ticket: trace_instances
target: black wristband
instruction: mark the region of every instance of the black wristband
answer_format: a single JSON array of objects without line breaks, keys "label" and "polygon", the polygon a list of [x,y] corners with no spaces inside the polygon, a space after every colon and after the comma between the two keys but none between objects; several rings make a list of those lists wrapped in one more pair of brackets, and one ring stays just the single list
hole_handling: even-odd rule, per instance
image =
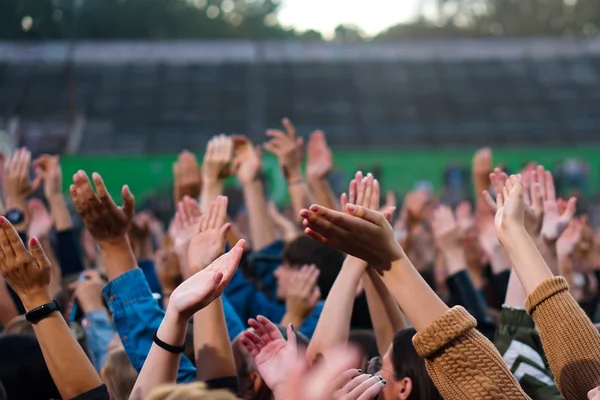
[{"label": "black wristband", "polygon": [[157,333],[156,331],[153,338],[153,342],[163,349],[169,352],[177,354],[183,353],[185,350],[185,345],[181,346],[176,346],[170,345],[164,342],[157,337]]},{"label": "black wristband", "polygon": [[53,300],[52,302],[42,305],[31,310],[25,314],[25,317],[28,322],[35,324],[48,316],[54,312],[59,311],[59,305],[57,301]]}]

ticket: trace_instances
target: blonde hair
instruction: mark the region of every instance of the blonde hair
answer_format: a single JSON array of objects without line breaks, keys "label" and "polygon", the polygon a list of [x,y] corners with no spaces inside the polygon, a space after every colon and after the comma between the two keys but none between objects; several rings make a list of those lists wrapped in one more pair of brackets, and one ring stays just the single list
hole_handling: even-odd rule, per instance
[{"label": "blonde hair", "polygon": [[138,375],[130,361],[124,349],[116,349],[108,353],[103,367],[101,371],[101,375],[102,379],[106,385],[110,395],[110,400],[125,400],[129,399],[132,390],[135,384]]},{"label": "blonde hair", "polygon": [[147,396],[145,400],[238,400],[237,396],[226,390],[209,390],[204,382],[197,382],[196,383],[177,385],[164,385],[155,389]]}]

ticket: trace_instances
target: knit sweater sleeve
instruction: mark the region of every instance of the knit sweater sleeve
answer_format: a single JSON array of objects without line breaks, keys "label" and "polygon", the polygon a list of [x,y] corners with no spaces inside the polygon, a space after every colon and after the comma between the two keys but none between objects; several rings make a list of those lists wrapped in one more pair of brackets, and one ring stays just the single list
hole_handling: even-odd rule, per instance
[{"label": "knit sweater sleeve", "polygon": [[532,316],[538,329],[545,353],[559,389],[565,400],[576,399],[586,399],[588,391],[600,385],[600,335],[588,317],[569,293],[567,281],[562,277],[554,277],[543,282],[530,294],[525,303],[526,309]]},{"label": "knit sweater sleeve", "polygon": [[443,398],[447,400],[500,399],[510,400],[519,399],[529,399],[507,367],[504,361],[492,343],[475,329],[476,321],[463,307],[457,306],[447,311],[423,331],[417,333],[412,340],[418,354],[425,358],[426,366],[430,376]]}]

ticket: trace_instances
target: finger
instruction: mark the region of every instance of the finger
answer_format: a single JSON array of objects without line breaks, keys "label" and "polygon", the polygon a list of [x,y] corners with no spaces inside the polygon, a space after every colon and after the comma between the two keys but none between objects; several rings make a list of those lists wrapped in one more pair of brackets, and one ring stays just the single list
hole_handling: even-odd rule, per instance
[{"label": "finger", "polygon": [[176,219],[177,217],[182,227],[186,227],[189,226],[189,220],[187,217],[187,213],[185,212],[185,208],[183,202],[180,201],[177,205]]},{"label": "finger", "polygon": [[[367,377],[364,379],[368,379],[370,377],[367,375],[362,373],[362,370],[356,369],[349,369],[341,374],[340,376],[336,378],[334,388],[343,390],[347,384],[348,384],[357,377],[362,376]],[[342,393],[344,394],[348,393],[349,390]]]},{"label": "finger", "polygon": [[348,399],[357,399],[367,390],[373,386],[378,385],[376,386],[382,387],[381,384],[383,382],[383,378],[378,375],[370,378],[361,383],[351,391],[350,391],[348,395]]},{"label": "finger", "polygon": [[34,192],[40,187],[43,181],[43,175],[41,174],[36,174],[35,178],[34,179],[31,183],[31,191]]},{"label": "finger", "polygon": [[[103,205],[107,206],[112,209],[117,209],[117,207],[109,193],[105,185],[101,176],[96,172],[92,173],[92,178],[95,185],[98,196],[98,198]],[[91,184],[90,189],[91,191]],[[89,184],[89,179],[88,182]]]},{"label": "finger", "polygon": [[360,181],[357,181],[357,196],[356,203],[352,203],[352,204],[356,204],[362,206],[365,195],[366,188],[367,182],[367,177],[363,177]]},{"label": "finger", "polygon": [[287,328],[287,345],[292,351],[296,352],[297,350],[297,340],[296,335],[293,324],[291,323],[290,323]]},{"label": "finger", "polygon": [[279,144],[285,143],[288,139],[288,138],[285,133],[279,130],[267,130],[265,135],[273,139],[270,141],[274,141]]},{"label": "finger", "polygon": [[560,217],[562,222],[566,222],[570,221],[573,217],[576,211],[577,198],[573,197],[571,197],[568,201],[564,212]]},{"label": "finger", "polygon": [[263,148],[267,151],[277,156],[281,155],[280,154],[280,149],[278,146],[277,147],[273,141],[270,141],[263,144]]},{"label": "finger", "polygon": [[250,330],[246,330],[243,334],[245,338],[251,342],[260,350],[266,345],[264,341],[254,332]]},{"label": "finger", "polygon": [[373,193],[373,184],[374,180],[373,176],[370,172],[367,176],[365,184],[365,192],[362,204],[359,204],[365,207],[370,208],[371,202],[371,197]]},{"label": "finger", "polygon": [[227,212],[228,198],[225,196],[221,196],[220,195],[219,200],[217,207],[216,214],[215,227],[220,227],[224,225],[222,224],[225,224],[227,217]]},{"label": "finger", "polygon": [[342,193],[342,195],[340,197],[340,201],[341,209],[344,210],[348,201],[348,197],[346,193]]},{"label": "finger", "polygon": [[132,220],[134,216],[135,210],[135,199],[128,185],[124,185],[122,188],[122,195],[123,205],[121,208],[128,220]]},{"label": "finger", "polygon": [[546,196],[548,201],[555,201],[556,199],[555,187],[554,184],[553,177],[550,171],[545,171],[545,178],[546,192]]},{"label": "finger", "polygon": [[390,223],[392,222],[393,216],[396,209],[395,205],[394,207],[389,207],[382,212],[382,213],[387,221]]},{"label": "finger", "polygon": [[271,342],[276,338],[272,337],[265,327],[255,319],[249,319],[248,322],[249,326],[253,328],[256,335],[258,335],[266,345]]},{"label": "finger", "polygon": [[338,393],[342,395],[347,395],[364,382],[372,378],[372,376],[368,374],[359,374],[342,386]]},{"label": "finger", "polygon": [[41,269],[47,269],[51,268],[51,263],[46,254],[39,241],[36,237],[32,237],[29,241],[29,248],[33,257],[40,268]]},{"label": "finger", "polygon": [[5,259],[12,259],[16,258],[16,254],[11,245],[10,239],[7,231],[13,227],[8,220],[4,217],[0,215],[0,247],[4,255]]},{"label": "finger", "polygon": [[292,140],[296,140],[296,130],[294,126],[291,121],[287,118],[283,118],[282,123],[288,135]]},{"label": "finger", "polygon": [[377,179],[374,179],[372,186],[371,202],[370,203],[369,208],[373,209],[374,210],[378,210],[380,206],[380,195],[381,197],[380,185]]},{"label": "finger", "polygon": [[251,356],[255,358],[260,352],[259,348],[251,341],[243,335],[240,339],[240,341],[244,347],[251,355]]},{"label": "finger", "polygon": [[359,206],[352,204],[347,204],[347,210],[353,215],[377,225],[381,224],[384,219],[381,213],[375,210],[370,210],[364,207]]},{"label": "finger", "polygon": [[362,172],[358,171],[356,175],[360,177],[360,181],[356,179],[351,180],[349,187],[349,202],[354,204],[356,201],[358,186],[358,182],[362,181]]},{"label": "finger", "polygon": [[536,175],[537,179],[540,185],[540,188],[542,192],[543,198],[545,200],[547,200],[546,183],[546,179],[545,170],[543,166],[539,165],[537,166]]},{"label": "finger", "polygon": [[225,237],[225,236],[230,229],[231,229],[232,225],[231,223],[225,223],[219,230],[219,236],[221,237]]},{"label": "finger", "polygon": [[304,233],[311,238],[316,241],[324,244],[328,244],[329,240],[315,231],[310,228],[305,228]]},{"label": "finger", "polygon": [[543,196],[541,188],[539,182],[536,182],[531,185],[530,190],[530,196],[532,201],[531,201],[533,208],[536,212],[541,212],[543,209]]},{"label": "finger", "polygon": [[327,237],[332,235],[344,235],[344,229],[337,225],[333,222],[313,211],[309,211],[307,216],[303,216],[303,226],[309,227],[317,232],[322,235]]},{"label": "finger", "polygon": [[373,399],[384,389],[387,384],[388,383],[384,380],[380,380],[379,382],[376,382],[364,391],[357,399],[358,400],[369,400]]},{"label": "finger", "polygon": [[257,315],[257,320],[263,327],[267,332],[269,336],[275,339],[279,338],[283,338],[283,336],[280,331],[274,323],[267,318],[261,315]]},{"label": "finger", "polygon": [[200,233],[206,231],[208,227],[209,217],[209,215],[205,213],[201,217],[198,225],[199,227],[197,233]]}]

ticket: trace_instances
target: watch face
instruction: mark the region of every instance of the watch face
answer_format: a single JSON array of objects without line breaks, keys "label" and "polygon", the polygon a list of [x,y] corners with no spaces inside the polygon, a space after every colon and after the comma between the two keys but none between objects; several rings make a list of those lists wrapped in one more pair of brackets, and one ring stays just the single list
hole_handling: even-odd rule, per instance
[{"label": "watch face", "polygon": [[6,217],[9,222],[14,225],[23,222],[25,218],[24,214],[21,210],[13,209],[12,209],[7,211]]}]

